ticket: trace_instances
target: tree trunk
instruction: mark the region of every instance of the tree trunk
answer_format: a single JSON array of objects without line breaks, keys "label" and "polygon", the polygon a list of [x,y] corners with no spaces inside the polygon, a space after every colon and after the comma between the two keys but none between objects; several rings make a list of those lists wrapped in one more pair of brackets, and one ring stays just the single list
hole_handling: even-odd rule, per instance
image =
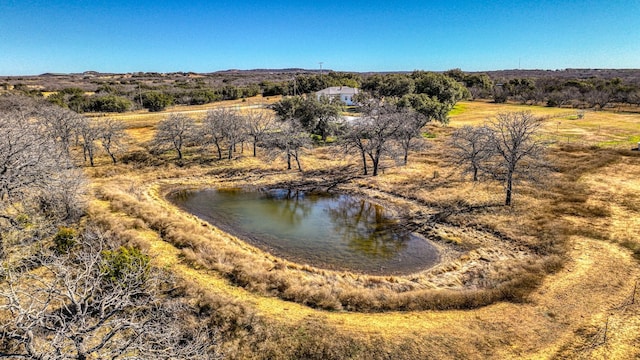
[{"label": "tree trunk", "polygon": [[216,144],[218,156],[218,160],[221,160],[222,158],[222,153],[220,145],[219,145],[217,141],[215,144]]},{"label": "tree trunk", "polygon": [[478,181],[478,169],[475,165],[473,168],[473,181],[476,182]]},{"label": "tree trunk", "polygon": [[290,170],[291,170],[291,154],[288,150],[287,152],[287,169]]},{"label": "tree trunk", "polygon": [[368,175],[368,171],[366,159],[366,155],[364,151],[361,151],[361,153],[363,164],[364,175]]},{"label": "tree trunk", "polygon": [[379,163],[382,153],[382,149],[378,145],[373,151],[368,153],[370,158],[372,161],[372,167],[373,169],[372,176],[377,176],[378,174]]},{"label": "tree trunk", "polygon": [[117,162],[117,160],[115,156],[112,152],[108,152],[108,153],[111,158],[113,162],[113,164],[116,164]]},{"label": "tree trunk", "polygon": [[253,157],[256,157],[257,156],[256,151],[257,144],[257,140],[254,139],[253,144]]},{"label": "tree trunk", "polygon": [[510,206],[511,205],[512,197],[512,176],[513,176],[512,172],[510,172],[507,174],[507,178],[506,195],[505,204],[506,206]]},{"label": "tree trunk", "polygon": [[93,150],[89,148],[87,150],[90,163],[90,166],[93,167],[94,167],[94,157]]},{"label": "tree trunk", "polygon": [[372,176],[376,176],[378,175],[379,159],[380,159],[379,155],[375,155],[377,156],[371,156],[372,164],[373,169]]},{"label": "tree trunk", "polygon": [[301,164],[300,163],[297,149],[296,149],[294,154],[297,165],[299,171],[302,172]]}]

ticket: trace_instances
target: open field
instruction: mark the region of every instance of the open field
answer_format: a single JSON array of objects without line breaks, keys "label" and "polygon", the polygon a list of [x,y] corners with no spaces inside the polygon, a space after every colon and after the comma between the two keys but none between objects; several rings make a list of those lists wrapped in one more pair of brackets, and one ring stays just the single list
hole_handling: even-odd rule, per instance
[{"label": "open field", "polygon": [[257,96],[252,98],[222,101],[203,105],[181,106],[173,106],[162,112],[148,112],[147,109],[134,112],[122,113],[89,113],[87,116],[96,118],[101,117],[109,117],[114,119],[121,120],[125,122],[128,134],[135,138],[137,142],[149,141],[153,136],[153,128],[158,122],[172,113],[178,113],[187,115],[196,119],[202,119],[206,114],[206,112],[212,109],[223,108],[235,110],[244,111],[251,109],[259,109],[280,100],[281,96],[275,96],[267,97]]},{"label": "open field", "polygon": [[545,134],[550,140],[561,143],[569,143],[588,146],[593,145],[626,149],[630,149],[637,146],[640,136],[638,113],[604,111],[582,110],[535,106],[523,105],[506,105],[502,106],[487,102],[461,102],[452,110],[451,122],[450,126],[455,127],[466,125],[474,125],[501,112],[508,111],[531,111],[540,116],[548,117],[545,128]]},{"label": "open field", "polygon": [[[326,271],[277,259],[173,207],[162,197],[165,192],[183,187],[287,184],[310,180],[321,181],[358,163],[356,158],[338,156],[324,148],[313,149],[302,157],[305,173],[287,172],[283,160],[268,161],[242,154],[232,161],[200,161],[195,153],[179,167],[167,156],[155,168],[134,163],[112,166],[104,158],[96,168],[87,169],[96,198],[91,205],[90,216],[149,252],[157,266],[169,269],[185,281],[184,295],[200,306],[204,317],[222,329],[224,353],[230,358],[344,358],[367,359],[464,358],[571,358],[630,359],[640,357],[640,308],[636,286],[640,276],[640,152],[630,150],[640,134],[640,114],[586,111],[581,119],[575,110],[463,101],[452,113],[450,127],[430,127],[432,147],[412,155],[406,168],[387,161],[379,178],[361,177],[341,186],[342,191],[361,193],[408,210],[407,215],[420,226],[419,215],[448,210],[451,215],[432,234],[448,255],[443,264],[414,276],[382,278]],[[555,170],[539,186],[519,185],[511,209],[501,206],[503,194],[499,184],[467,182],[443,160],[444,142],[453,127],[478,124],[500,112],[526,110],[547,118],[543,136],[553,142],[549,154]],[[133,143],[149,140],[155,123],[167,113],[124,115]],[[500,285],[519,278],[519,274],[527,274],[526,281],[492,290],[492,281]],[[207,109],[171,109],[199,114]],[[350,294],[353,306],[349,306],[344,294]]]}]

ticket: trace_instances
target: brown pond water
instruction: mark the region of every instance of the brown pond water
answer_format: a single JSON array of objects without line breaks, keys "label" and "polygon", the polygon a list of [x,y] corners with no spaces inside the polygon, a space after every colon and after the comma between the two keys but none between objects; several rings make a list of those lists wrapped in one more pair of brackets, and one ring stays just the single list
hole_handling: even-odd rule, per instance
[{"label": "brown pond water", "polygon": [[432,244],[420,236],[406,230],[381,206],[358,197],[341,194],[308,194],[280,189],[260,191],[252,191],[237,189],[206,189],[191,191],[180,191],[168,197],[175,205],[250,243],[272,254],[294,262],[332,270],[347,270],[353,272],[380,275],[413,273],[434,265],[439,259],[438,251]]}]

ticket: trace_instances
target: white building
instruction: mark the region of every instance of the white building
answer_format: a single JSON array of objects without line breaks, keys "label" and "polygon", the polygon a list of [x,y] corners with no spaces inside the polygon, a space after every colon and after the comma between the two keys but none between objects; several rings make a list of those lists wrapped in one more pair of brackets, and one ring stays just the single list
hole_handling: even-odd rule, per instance
[{"label": "white building", "polygon": [[338,87],[331,87],[321,90],[315,93],[319,100],[323,95],[329,98],[334,98],[338,99],[347,105],[355,105],[353,97],[360,91],[356,88],[344,86]]}]

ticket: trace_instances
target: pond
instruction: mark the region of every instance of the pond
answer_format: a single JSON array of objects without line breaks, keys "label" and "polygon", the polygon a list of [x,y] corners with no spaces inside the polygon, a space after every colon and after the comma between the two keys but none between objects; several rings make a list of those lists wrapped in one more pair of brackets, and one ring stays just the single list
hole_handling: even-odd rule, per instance
[{"label": "pond", "polygon": [[408,231],[381,206],[359,197],[342,194],[314,194],[280,189],[259,191],[250,191],[242,189],[205,189],[177,192],[169,196],[169,200],[179,207],[220,228],[272,254],[291,261],[331,270],[347,270],[353,272],[380,275],[413,273],[434,265],[439,259],[438,251],[432,244],[420,236]]}]

